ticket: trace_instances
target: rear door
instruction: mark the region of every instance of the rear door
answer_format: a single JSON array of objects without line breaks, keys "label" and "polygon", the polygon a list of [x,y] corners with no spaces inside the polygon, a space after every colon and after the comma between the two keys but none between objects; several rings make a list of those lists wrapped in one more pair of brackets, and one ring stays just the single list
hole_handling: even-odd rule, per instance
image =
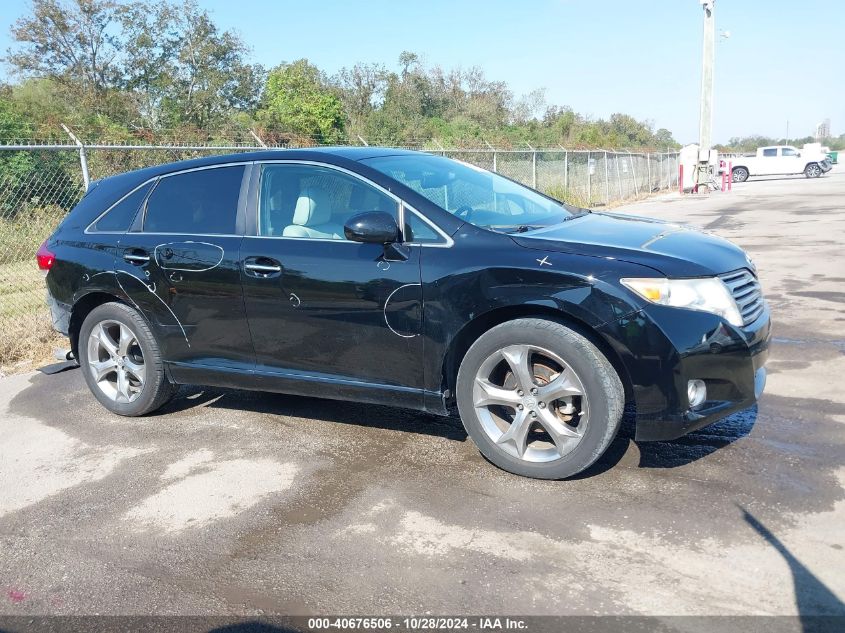
[{"label": "rear door", "polygon": [[242,187],[249,177],[250,164],[232,164],[198,169],[163,176],[156,182],[131,230],[121,237],[116,260],[117,280],[130,299],[154,325],[161,335],[165,356],[169,361],[219,367],[251,368],[255,362],[244,308],[239,266],[239,250],[242,239],[243,212],[239,207]]}]

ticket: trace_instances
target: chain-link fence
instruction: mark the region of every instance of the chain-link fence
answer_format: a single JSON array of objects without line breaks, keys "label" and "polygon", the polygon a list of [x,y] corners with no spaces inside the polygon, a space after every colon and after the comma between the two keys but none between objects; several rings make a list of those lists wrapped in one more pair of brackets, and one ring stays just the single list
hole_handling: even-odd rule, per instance
[{"label": "chain-link fence", "polygon": [[638,153],[598,150],[570,150],[562,149],[513,150],[490,149],[480,150],[437,150],[435,153],[467,162],[504,175],[562,200],[586,207],[600,206],[665,189],[675,188],[678,183],[678,152],[650,153]]},{"label": "chain-link fence", "polygon": [[[0,369],[20,361],[43,358],[59,340],[52,334],[44,300],[44,283],[33,259],[37,248],[82,196],[88,181],[147,166],[204,155],[263,149],[258,146],[177,146],[75,145],[0,145]],[[496,172],[579,206],[598,206],[677,186],[678,154],[674,152],[648,153],[554,149],[520,150],[487,148],[478,150],[442,149],[430,151]]]}]

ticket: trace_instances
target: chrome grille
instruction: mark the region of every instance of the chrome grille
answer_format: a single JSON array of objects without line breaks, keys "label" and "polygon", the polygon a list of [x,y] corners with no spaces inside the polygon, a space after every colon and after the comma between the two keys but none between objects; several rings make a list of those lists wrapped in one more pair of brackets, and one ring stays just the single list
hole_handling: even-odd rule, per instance
[{"label": "chrome grille", "polygon": [[745,325],[752,323],[764,311],[765,305],[760,285],[755,276],[747,268],[734,271],[719,276],[731,292],[736,302]]}]

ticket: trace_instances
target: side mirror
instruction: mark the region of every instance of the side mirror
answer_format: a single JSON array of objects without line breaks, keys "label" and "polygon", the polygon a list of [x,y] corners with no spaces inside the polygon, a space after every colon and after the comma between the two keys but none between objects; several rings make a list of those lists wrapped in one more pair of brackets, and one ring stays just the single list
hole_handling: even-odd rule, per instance
[{"label": "side mirror", "polygon": [[385,212],[373,211],[358,214],[350,218],[344,226],[344,233],[346,238],[351,241],[366,243],[389,244],[397,241],[399,237],[399,227],[391,214]]}]

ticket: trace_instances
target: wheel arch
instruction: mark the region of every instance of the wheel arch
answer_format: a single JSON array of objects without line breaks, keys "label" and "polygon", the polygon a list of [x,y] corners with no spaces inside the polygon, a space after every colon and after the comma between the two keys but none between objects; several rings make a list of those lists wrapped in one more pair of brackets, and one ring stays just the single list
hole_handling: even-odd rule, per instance
[{"label": "wheel arch", "polygon": [[626,402],[633,398],[633,384],[621,357],[597,330],[581,319],[561,310],[541,305],[520,304],[500,307],[481,314],[463,326],[451,341],[444,356],[441,369],[442,390],[449,395],[447,400],[452,401],[454,397],[458,370],[466,353],[475,341],[492,328],[509,321],[522,318],[540,318],[556,322],[568,327],[586,338],[598,348],[611,364],[622,382],[625,392]]},{"label": "wheel arch", "polygon": [[107,292],[99,291],[92,291],[79,298],[73,305],[69,322],[68,331],[68,336],[74,358],[79,359],[78,349],[79,335],[82,324],[89,313],[96,308],[107,303],[114,302],[129,305],[127,302],[118,296]]}]

